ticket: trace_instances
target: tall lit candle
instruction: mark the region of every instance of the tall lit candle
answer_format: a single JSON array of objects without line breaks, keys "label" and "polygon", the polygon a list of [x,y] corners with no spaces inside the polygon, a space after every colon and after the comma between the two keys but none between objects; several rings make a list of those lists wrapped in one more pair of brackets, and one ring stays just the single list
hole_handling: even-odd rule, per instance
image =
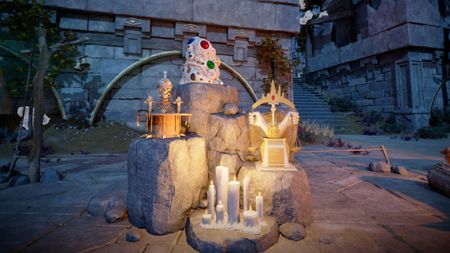
[{"label": "tall lit candle", "polygon": [[216,222],[219,224],[224,222],[224,207],[221,201],[219,199],[218,204],[216,208]]},{"label": "tall lit candle", "polygon": [[239,223],[239,198],[240,182],[236,180],[236,177],[234,177],[234,180],[230,182],[229,183],[228,205],[228,211],[229,223],[231,224],[235,223]]},{"label": "tall lit candle", "polygon": [[248,199],[249,191],[249,182],[250,180],[246,175],[243,181],[243,205],[244,211],[246,211],[248,210],[249,198]]},{"label": "tall lit candle", "polygon": [[253,211],[250,205],[250,209],[243,212],[243,221],[245,226],[249,227],[256,226],[258,223],[258,216],[257,212]]},{"label": "tall lit candle", "polygon": [[208,201],[208,213],[212,215],[214,215],[214,211],[215,203],[216,192],[215,187],[212,180],[211,181],[208,191],[207,195]]},{"label": "tall lit candle", "polygon": [[255,200],[256,204],[256,210],[258,215],[259,221],[260,222],[264,221],[263,220],[263,214],[264,210],[263,205],[263,197],[259,191],[257,196]]},{"label": "tall lit candle", "polygon": [[224,206],[225,210],[227,210],[228,198],[228,191],[229,175],[229,171],[228,167],[222,166],[217,166],[216,169],[216,185],[217,201],[221,201]]}]

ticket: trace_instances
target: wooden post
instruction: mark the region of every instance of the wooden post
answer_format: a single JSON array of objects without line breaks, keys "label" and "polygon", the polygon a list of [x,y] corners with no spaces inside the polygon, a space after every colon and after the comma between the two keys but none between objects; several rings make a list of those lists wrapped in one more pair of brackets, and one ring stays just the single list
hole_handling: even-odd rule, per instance
[{"label": "wooden post", "polygon": [[382,152],[387,164],[388,164],[388,167],[391,168],[391,166],[388,156],[387,151],[384,146],[385,145],[381,145],[380,147]]}]

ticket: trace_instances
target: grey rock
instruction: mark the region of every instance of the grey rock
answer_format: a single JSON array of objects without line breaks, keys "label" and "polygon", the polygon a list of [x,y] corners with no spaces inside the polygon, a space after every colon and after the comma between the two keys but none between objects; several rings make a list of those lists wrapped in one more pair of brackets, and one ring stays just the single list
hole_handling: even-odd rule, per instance
[{"label": "grey rock", "polygon": [[141,238],[141,234],[137,231],[128,231],[126,235],[126,241],[131,242],[138,242]]},{"label": "grey rock", "polygon": [[9,182],[9,186],[18,186],[28,184],[30,183],[28,176],[24,175],[15,175],[17,176],[13,176]]},{"label": "grey rock", "polygon": [[395,166],[393,167],[392,168],[392,172],[397,174],[404,175],[408,175],[408,172],[406,168],[402,166]]},{"label": "grey rock", "polygon": [[204,138],[192,135],[181,138],[161,139],[147,139],[137,138],[130,144],[128,154],[128,182],[129,186],[127,203],[129,219],[132,224],[140,228],[146,228],[151,234],[165,234],[178,231],[184,228],[189,210],[198,207],[200,199],[204,197],[204,192],[208,184],[208,170],[206,156],[206,147]]},{"label": "grey rock", "polygon": [[64,177],[58,170],[54,169],[49,169],[45,171],[41,177],[40,180],[41,183],[51,183],[59,181],[61,181]]},{"label": "grey rock", "polygon": [[200,252],[247,252],[262,252],[278,242],[279,237],[278,226],[275,219],[272,217],[264,217],[264,221],[268,226],[262,226],[260,234],[255,235],[238,231],[226,230],[222,230],[218,234],[215,229],[210,231],[200,227],[202,211],[198,211],[193,213],[189,218],[186,225],[186,235],[188,244]]},{"label": "grey rock", "polygon": [[0,185],[2,183],[6,183],[9,179],[10,178],[6,175],[0,175]]},{"label": "grey rock", "polygon": [[190,131],[194,132],[203,137],[207,137],[210,133],[209,128],[209,122],[208,120],[209,114],[222,112],[224,105],[228,103],[239,104],[239,97],[238,90],[234,87],[222,85],[216,85],[197,83],[191,83],[189,84],[180,85],[175,87],[175,93],[174,97],[180,96],[184,103],[182,106],[182,111],[192,113]]},{"label": "grey rock", "polygon": [[[311,225],[313,220],[312,211],[312,200],[309,182],[307,175],[303,169],[298,164],[294,164],[298,171],[294,172],[270,171],[257,171],[254,166],[248,163],[241,168],[238,178],[243,186],[243,180],[246,176],[250,179],[249,192],[249,196],[254,196],[259,192],[263,193],[264,205],[264,214],[274,217],[278,224],[291,223],[298,223],[307,226]],[[255,208],[255,198],[250,198],[249,203]]]},{"label": "grey rock", "polygon": [[230,115],[218,114],[211,114],[209,117],[209,127],[208,150],[218,151],[219,152],[231,154],[239,154],[240,158],[244,158],[248,148],[249,132],[247,117],[245,114]]},{"label": "grey rock", "polygon": [[433,167],[427,174],[428,183],[430,187],[437,191],[442,193],[449,197],[450,197],[450,165],[445,163],[438,163],[433,166]]},{"label": "grey rock", "polygon": [[106,220],[106,212],[112,209],[117,209],[117,210],[108,214],[108,220],[112,220],[114,212],[119,213],[125,211],[126,213],[127,190],[128,186],[126,181],[123,182],[115,183],[108,186],[90,199],[87,209],[88,213],[94,216],[100,216],[105,215]]},{"label": "grey rock", "polygon": [[286,238],[290,240],[298,241],[304,239],[306,235],[306,232],[303,225],[295,223],[285,223],[279,227],[280,233]]},{"label": "grey rock", "polygon": [[239,111],[239,106],[238,106],[235,104],[228,103],[224,105],[224,109],[223,110],[224,114],[229,115],[234,115],[238,113]]},{"label": "grey rock", "polygon": [[106,222],[109,223],[113,223],[124,219],[126,216],[127,211],[126,206],[115,206],[113,207],[112,207],[104,213],[104,217]]},{"label": "grey rock", "polygon": [[385,161],[374,161],[370,163],[368,168],[370,171],[379,172],[390,173],[390,169],[388,165]]}]

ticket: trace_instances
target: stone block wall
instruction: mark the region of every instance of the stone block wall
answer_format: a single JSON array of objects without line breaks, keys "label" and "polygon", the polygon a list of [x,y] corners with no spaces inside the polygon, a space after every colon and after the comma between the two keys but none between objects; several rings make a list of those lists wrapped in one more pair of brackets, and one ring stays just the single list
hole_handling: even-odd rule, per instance
[{"label": "stone block wall", "polygon": [[[256,51],[255,46],[263,37],[272,35],[270,31],[229,27],[225,25],[221,26],[138,17],[131,17],[93,12],[82,13],[65,9],[58,10],[59,26],[64,30],[71,30],[77,33],[78,37],[86,37],[90,39],[83,45],[79,45],[80,54],[85,55],[90,66],[86,72],[77,72],[69,69],[58,78],[59,90],[67,113],[71,116],[78,116],[88,118],[103,91],[111,80],[124,69],[133,63],[143,58],[160,52],[173,50],[182,51],[187,40],[193,36],[199,36],[209,40],[217,50],[217,54],[221,61],[236,69],[248,82],[259,97],[262,91],[261,86],[264,76],[260,74],[257,68]],[[180,57],[171,57],[158,60],[139,69],[116,85],[103,104],[103,110],[99,115],[105,119],[127,123],[131,125],[135,124],[137,110],[148,108],[144,101],[150,94],[155,100],[157,96],[157,86],[163,75],[164,70],[168,71],[168,77],[174,85],[178,85],[181,75],[184,58]],[[242,84],[232,74],[222,69],[221,78],[226,85],[232,85],[238,89],[241,103],[241,109],[248,110],[253,102]],[[286,52],[290,51],[292,32],[279,32],[276,34]],[[291,8],[295,6],[284,3]]]},{"label": "stone block wall", "polygon": [[[183,51],[186,41],[194,35],[210,40],[217,51],[217,55],[221,60],[237,70],[249,83],[257,95],[261,95],[262,76],[257,69],[256,50],[254,46],[266,36],[274,36],[280,39],[283,48],[289,53],[291,45],[291,38],[298,29],[296,20],[298,8],[297,2],[287,0],[259,1],[238,1],[234,4],[211,1],[194,1],[183,5],[176,1],[135,1],[131,4],[123,5],[116,2],[112,3],[99,4],[98,1],[82,0],[78,1],[45,1],[49,5],[57,8],[58,24],[61,29],[74,31],[80,37],[89,37],[88,41],[83,45],[78,46],[81,55],[85,55],[91,67],[84,73],[68,70],[60,75],[57,82],[64,106],[69,116],[79,116],[88,118],[95,105],[106,86],[119,73],[129,65],[145,57],[164,51]],[[103,111],[98,115],[105,119],[135,124],[136,112],[147,107],[143,100],[150,95],[156,99],[158,81],[162,78],[164,70],[168,71],[168,77],[174,85],[178,85],[184,60],[180,57],[172,57],[158,60],[139,69],[122,80],[108,96],[103,105]],[[252,103],[251,98],[239,81],[226,71],[222,69],[221,78],[225,84],[238,88],[242,109],[247,110]],[[207,12],[198,13],[194,7],[205,4],[211,7]],[[241,20],[233,19],[234,15],[239,16]],[[268,19],[260,19],[264,15]],[[256,15],[255,10],[262,15]],[[272,16],[274,22],[270,22]]]},{"label": "stone block wall", "polygon": [[[314,32],[314,36],[309,38],[311,43],[308,48],[307,59],[308,82],[321,87],[328,95],[344,98],[349,98],[365,111],[376,111],[382,113],[386,117],[393,113],[402,118],[408,120],[412,129],[417,129],[428,124],[430,103],[441,78],[441,58],[443,51],[443,28],[449,27],[448,16],[442,16],[439,9],[438,0],[423,1],[417,0],[381,0],[375,5],[369,0],[353,1],[353,15],[347,17],[355,21],[356,40],[345,45],[339,45],[335,43],[337,34],[347,32],[340,29],[334,22],[327,22],[317,26]],[[441,93],[435,99],[434,107],[442,108],[443,103]],[[332,10],[338,12],[343,10]]]}]

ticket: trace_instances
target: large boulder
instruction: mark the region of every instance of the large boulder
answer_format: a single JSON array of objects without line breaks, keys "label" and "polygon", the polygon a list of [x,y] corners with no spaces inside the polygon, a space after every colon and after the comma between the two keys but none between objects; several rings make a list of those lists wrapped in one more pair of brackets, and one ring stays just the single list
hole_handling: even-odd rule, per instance
[{"label": "large boulder", "polygon": [[224,105],[228,103],[239,104],[239,97],[238,90],[231,86],[209,84],[197,83],[190,83],[176,86],[174,98],[180,96],[183,101],[183,110],[192,114],[190,126],[190,131],[194,132],[203,137],[207,137],[209,132],[209,124],[208,120],[209,114],[223,112]]},{"label": "large boulder", "polygon": [[435,190],[444,194],[449,197],[450,197],[450,165],[445,163],[438,163],[433,166],[433,168],[428,172],[427,176],[428,180],[428,184]]},{"label": "large boulder", "polygon": [[208,181],[208,170],[206,156],[206,146],[204,138],[193,135],[181,138],[161,139],[149,139],[137,138],[130,144],[128,154],[128,198],[127,202],[129,219],[132,224],[140,228],[146,228],[148,232],[155,234],[166,234],[183,229],[190,209],[198,207],[200,199],[204,194]]},{"label": "large boulder", "polygon": [[243,180],[246,176],[250,179],[249,186],[249,203],[255,208],[255,195],[259,192],[263,195],[264,205],[264,214],[274,217],[280,225],[286,223],[298,223],[307,226],[311,225],[313,220],[312,213],[312,202],[310,186],[307,175],[304,170],[298,164],[294,164],[298,171],[257,171],[253,164],[246,163],[241,169],[239,173],[239,180],[243,187]]},{"label": "large boulder", "polygon": [[209,131],[207,141],[208,162],[210,170],[210,176],[214,176],[214,168],[219,165],[226,166],[230,168],[230,174],[236,174],[241,167],[247,153],[249,138],[249,133],[247,120],[247,116],[244,114],[231,115],[219,114],[211,114],[209,117]]},{"label": "large boulder", "polygon": [[183,106],[183,110],[192,114],[189,132],[194,132],[206,139],[207,149],[208,164],[210,172],[209,174],[210,178],[214,177],[214,168],[219,165],[230,167],[230,174],[237,174],[245,158],[247,153],[249,134],[247,118],[246,114],[239,114],[239,97],[238,90],[231,86],[227,86],[197,83],[190,83],[177,86],[175,92],[175,97],[180,96],[184,102]]}]

